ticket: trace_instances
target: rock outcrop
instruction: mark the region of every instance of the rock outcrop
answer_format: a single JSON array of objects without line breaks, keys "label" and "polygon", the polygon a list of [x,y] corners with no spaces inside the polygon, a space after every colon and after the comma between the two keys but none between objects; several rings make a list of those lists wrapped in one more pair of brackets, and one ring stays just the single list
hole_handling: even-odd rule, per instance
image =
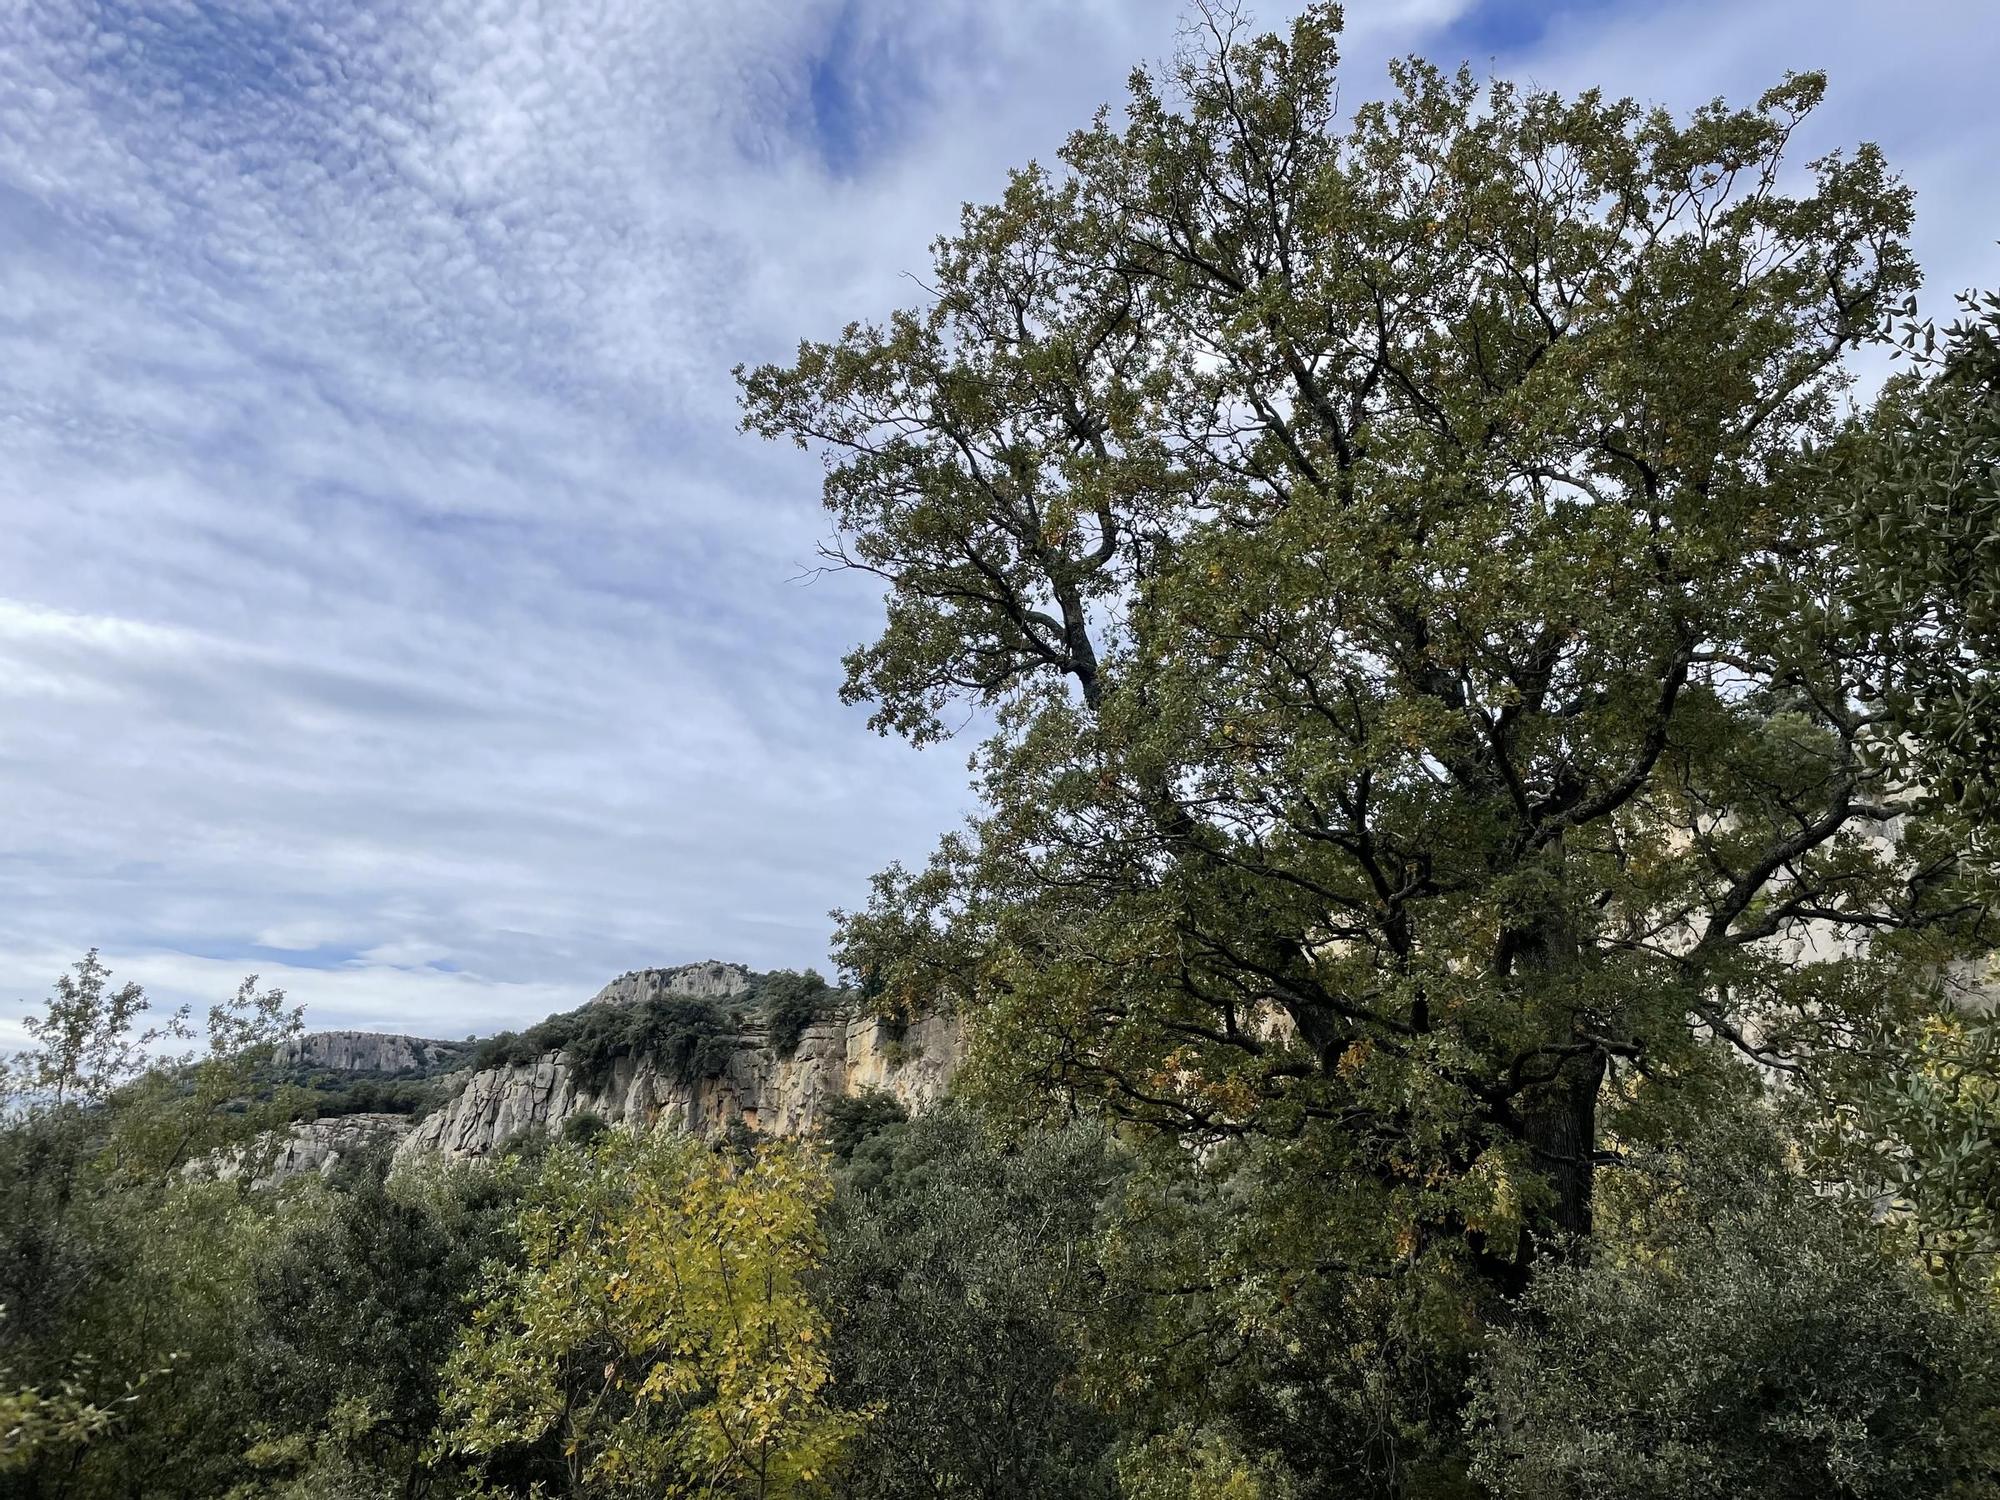
[{"label": "rock outcrop", "polygon": [[[813,1130],[831,1099],[870,1090],[886,1092],[915,1112],[940,1098],[965,1049],[962,1028],[942,1016],[914,1022],[898,1034],[876,1018],[839,1016],[810,1024],[791,1057],[778,1057],[757,1026],[744,1027],[724,1069],[692,1080],[664,1071],[659,1061],[643,1055],[613,1058],[599,1077],[586,1078],[566,1054],[554,1050],[530,1062],[475,1072],[449,1103],[421,1120],[396,1149],[398,1163],[434,1153],[453,1158],[483,1158],[522,1132],[559,1131],[570,1118],[592,1113],[608,1123],[643,1128],[662,1126],[712,1135],[736,1123],[777,1136]],[[597,997],[604,1003],[631,1002],[661,993],[728,996],[749,984],[731,989],[657,988],[653,975],[690,973],[683,969],[622,976]],[[709,973],[691,983],[724,985],[727,974]]]},{"label": "rock outcrop", "polygon": [[267,1188],[308,1173],[329,1176],[347,1154],[372,1146],[393,1145],[406,1137],[414,1123],[408,1115],[359,1113],[318,1119],[300,1123],[277,1138],[266,1136],[248,1147],[211,1158],[203,1164],[220,1180],[231,1181],[248,1174],[251,1188]]},{"label": "rock outcrop", "polygon": [[391,1075],[441,1072],[459,1064],[470,1050],[465,1044],[386,1033],[350,1030],[311,1032],[286,1041],[277,1050],[274,1060],[279,1067],[289,1069],[318,1069],[332,1072]]},{"label": "rock outcrop", "polygon": [[755,976],[745,966],[713,960],[666,969],[650,969],[627,972],[604,987],[591,1004],[634,1004],[671,995],[700,999],[725,999],[749,991]]}]

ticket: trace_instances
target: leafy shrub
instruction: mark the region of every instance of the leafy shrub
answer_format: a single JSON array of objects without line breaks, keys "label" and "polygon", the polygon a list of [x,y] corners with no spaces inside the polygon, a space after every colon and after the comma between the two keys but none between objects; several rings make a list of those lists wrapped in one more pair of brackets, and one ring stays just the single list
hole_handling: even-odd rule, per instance
[{"label": "leafy shrub", "polygon": [[765,1145],[746,1157],[717,1153],[682,1135],[616,1133],[590,1152],[552,1146],[515,1223],[521,1252],[488,1268],[478,1314],[445,1365],[439,1449],[483,1471],[479,1494],[798,1496],[829,1493],[819,1482],[864,1420],[832,1403],[830,1319],[807,1295],[821,1255],[819,1221],[831,1189],[814,1154],[794,1142]]},{"label": "leafy shrub", "polygon": [[550,1017],[522,1032],[504,1031],[479,1043],[472,1053],[470,1067],[476,1071],[531,1063],[547,1052],[566,1048],[575,1019],[583,1012],[577,1011]]},{"label": "leafy shrub", "polygon": [[659,996],[635,1005],[588,1005],[549,1017],[524,1030],[503,1032],[472,1045],[467,1063],[474,1070],[526,1065],[552,1052],[565,1052],[586,1081],[600,1083],[617,1057],[650,1055],[685,1082],[722,1073],[739,1041],[739,1033],[753,1015],[764,1022],[772,1047],[782,1056],[793,1055],[806,1028],[853,999],[850,992],[832,987],[817,971],[802,972],[783,970],[753,976],[749,991],[721,1002],[676,995]]},{"label": "leafy shrub", "polygon": [[834,990],[816,971],[809,969],[802,973],[782,970],[761,976],[753,983],[753,993],[766,1023],[770,1045],[780,1056],[788,1057],[794,1054],[806,1028],[814,1021],[829,1013],[844,992]]},{"label": "leafy shrub", "polygon": [[528,1064],[552,1051],[565,1052],[581,1080],[593,1086],[602,1082],[618,1057],[649,1056],[684,1083],[721,1073],[737,1043],[736,1031],[721,1008],[709,1001],[669,994],[632,1005],[590,1005],[548,1018],[522,1032],[505,1032],[478,1045],[471,1066],[478,1069]]},{"label": "leafy shrub", "polygon": [[[825,1305],[837,1310],[833,1353],[836,1392],[850,1408],[875,1413],[852,1444],[832,1489],[846,1500],[1100,1500],[1115,1492],[1107,1472],[1114,1425],[1082,1392],[1085,1339],[1079,1313],[1099,1305],[1105,1289],[1093,1238],[1100,1208],[1121,1178],[1124,1163],[1109,1133],[1089,1125],[1006,1141],[969,1114],[945,1108],[901,1125],[881,1122],[839,1174],[840,1195],[828,1220],[828,1251],[820,1285]],[[1247,1489],[1193,1491],[1183,1483],[1177,1494],[1248,1495]],[[879,1096],[852,1113],[887,1113]]]},{"label": "leafy shrub", "polygon": [[840,1096],[829,1101],[819,1125],[824,1145],[838,1162],[846,1163],[862,1143],[886,1128],[909,1120],[908,1112],[894,1096],[879,1090],[867,1090],[856,1094]]},{"label": "leafy shrub", "polygon": [[587,1078],[600,1081],[615,1057],[647,1055],[685,1084],[723,1073],[739,1041],[736,1033],[719,1007],[709,1001],[673,996],[599,1016],[597,1024],[584,1027],[570,1045],[571,1056]]},{"label": "leafy shrub", "polygon": [[1639,1208],[1640,1236],[1632,1246],[1600,1245],[1592,1257],[1548,1264],[1536,1275],[1514,1323],[1492,1335],[1470,1412],[1479,1476],[1491,1494],[1512,1500],[1656,1500],[1753,1494],[1773,1500],[1989,1494],[2000,1463],[1993,1418],[2000,1391],[1993,1319],[1983,1308],[1957,1313],[1915,1267],[1884,1254],[1878,1230],[1776,1163],[1730,1179],[1698,1161],[1679,1170],[1703,1211],[1688,1213],[1685,1188]]},{"label": "leafy shrub", "polygon": [[417,1116],[430,1112],[440,1101],[440,1089],[434,1081],[415,1078],[374,1078],[363,1077],[335,1082],[311,1088],[312,1110],[320,1119],[366,1113],[382,1113]]}]

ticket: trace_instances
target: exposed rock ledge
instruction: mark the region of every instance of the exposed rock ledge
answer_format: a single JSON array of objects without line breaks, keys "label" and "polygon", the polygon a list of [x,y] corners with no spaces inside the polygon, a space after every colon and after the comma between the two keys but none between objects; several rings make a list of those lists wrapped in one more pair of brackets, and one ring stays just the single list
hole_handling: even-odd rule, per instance
[{"label": "exposed rock ledge", "polygon": [[[812,1131],[830,1099],[870,1090],[885,1091],[916,1112],[940,1097],[964,1052],[963,1030],[956,1022],[937,1016],[910,1024],[899,1037],[873,1017],[827,1019],[807,1027],[793,1056],[781,1059],[766,1045],[760,1032],[747,1029],[721,1074],[688,1082],[662,1072],[655,1060],[644,1056],[616,1058],[596,1083],[582,1079],[564,1054],[552,1051],[532,1062],[474,1073],[451,1102],[419,1121],[396,1149],[398,1164],[434,1153],[453,1158],[482,1158],[523,1131],[557,1131],[569,1119],[590,1112],[608,1123],[647,1128],[659,1125],[711,1135],[738,1121],[765,1134],[790,1135]],[[686,969],[625,975],[599,995],[599,1002],[628,1003],[655,992],[654,975],[691,975]],[[729,995],[743,987],[726,988],[734,975],[705,975],[703,990],[671,985],[673,993]]]},{"label": "exposed rock ledge", "polygon": [[410,1117],[396,1114],[358,1113],[297,1123],[275,1141],[267,1135],[248,1148],[227,1152],[189,1165],[188,1174],[210,1169],[217,1180],[231,1181],[251,1170],[250,1187],[267,1188],[310,1172],[328,1177],[347,1154],[370,1146],[396,1143],[405,1137],[413,1123]]},{"label": "exposed rock ledge", "polygon": [[316,1068],[334,1072],[381,1074],[428,1073],[445,1070],[459,1061],[470,1049],[464,1044],[386,1033],[351,1030],[311,1032],[282,1043],[276,1055],[275,1062],[285,1068]]},{"label": "exposed rock ledge", "polygon": [[743,993],[750,988],[754,976],[744,965],[709,960],[667,969],[646,969],[627,972],[605,986],[591,1002],[595,1004],[628,1005],[669,995],[678,995],[700,999],[723,999]]}]

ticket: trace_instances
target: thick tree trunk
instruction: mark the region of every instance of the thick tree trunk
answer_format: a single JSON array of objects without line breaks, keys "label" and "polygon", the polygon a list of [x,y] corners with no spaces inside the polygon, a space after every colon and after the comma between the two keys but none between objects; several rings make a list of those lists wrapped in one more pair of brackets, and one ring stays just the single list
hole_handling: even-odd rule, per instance
[{"label": "thick tree trunk", "polygon": [[1468,1230],[1467,1238],[1480,1274],[1503,1296],[1515,1299],[1527,1290],[1534,1265],[1542,1259],[1560,1259],[1584,1250],[1593,1227],[1594,1162],[1597,1097],[1608,1066],[1601,1052],[1570,1059],[1556,1078],[1522,1098],[1505,1122],[1506,1130],[1529,1148],[1529,1164],[1549,1190],[1529,1213],[1518,1240],[1503,1250],[1491,1244],[1485,1234]]},{"label": "thick tree trunk", "polygon": [[1607,1067],[1603,1054],[1594,1052],[1566,1061],[1556,1078],[1529,1096],[1520,1112],[1522,1136],[1531,1151],[1533,1166],[1551,1188],[1554,1200],[1531,1221],[1524,1257],[1560,1250],[1562,1241],[1571,1237],[1586,1239],[1592,1231],[1593,1163],[1596,1141],[1596,1105]]},{"label": "thick tree trunk", "polygon": [[[1532,1155],[1530,1165],[1550,1189],[1551,1199],[1531,1214],[1518,1251],[1517,1270],[1523,1282],[1531,1262],[1544,1254],[1565,1254],[1571,1241],[1584,1241],[1591,1235],[1597,1100],[1608,1069],[1605,1054],[1595,1048],[1564,1058],[1554,1077],[1531,1088],[1514,1102],[1514,1127]],[[1557,920],[1516,929],[1503,935],[1496,966],[1499,975],[1557,988],[1574,975],[1579,943]],[[1573,1020],[1551,1041],[1574,1045]]]}]

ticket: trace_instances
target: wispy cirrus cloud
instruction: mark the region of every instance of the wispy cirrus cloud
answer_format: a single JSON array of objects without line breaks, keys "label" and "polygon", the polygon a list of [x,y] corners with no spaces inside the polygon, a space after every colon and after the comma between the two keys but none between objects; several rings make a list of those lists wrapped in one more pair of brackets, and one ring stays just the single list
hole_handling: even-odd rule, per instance
[{"label": "wispy cirrus cloud", "polygon": [[[608,0],[585,8],[474,0],[383,6],[291,0],[26,0],[0,16],[0,725],[0,999],[34,995],[88,943],[168,998],[213,999],[254,968],[308,1002],[317,1021],[464,1034],[573,1003],[622,967],[722,955],[762,965],[824,962],[828,906],[860,900],[870,870],[919,855],[964,806],[961,756],[882,743],[834,699],[840,651],[870,628],[873,596],[846,581],[795,582],[821,530],[811,463],[737,437],[728,369],[912,298],[928,238],[1121,91],[1127,68],[1175,45],[1175,9],[1145,0],[948,0]],[[1905,145],[1920,190],[1958,202],[1933,254],[1976,280],[1977,162],[1995,144],[1958,43],[1919,125],[1899,93],[1977,7],[1901,16],[1886,48],[1863,13],[1790,0],[1564,7],[1387,0],[1350,4],[1349,100],[1377,90],[1386,54],[1411,48],[1569,85],[1596,80],[1677,106],[1757,88],[1788,64],[1835,69],[1829,135]]]}]

